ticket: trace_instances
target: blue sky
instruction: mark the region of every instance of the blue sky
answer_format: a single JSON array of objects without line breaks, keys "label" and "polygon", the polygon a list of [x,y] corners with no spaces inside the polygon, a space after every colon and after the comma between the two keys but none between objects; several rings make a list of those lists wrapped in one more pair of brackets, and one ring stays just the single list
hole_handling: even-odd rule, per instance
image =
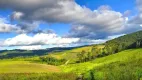
[{"label": "blue sky", "polygon": [[136,1],[134,0],[122,0],[124,1],[120,0],[76,0],[77,3],[83,6],[84,5],[88,7],[93,10],[98,8],[99,6],[104,5],[108,5],[112,7],[115,11],[124,12],[127,10],[134,10],[136,6]]},{"label": "blue sky", "polygon": [[[74,0],[61,1],[59,0],[32,0],[30,1],[26,0],[22,2],[15,0],[6,0],[2,2],[0,2],[0,21],[0,33],[0,37],[1,43],[3,43],[1,46],[2,49],[13,49],[17,48],[26,47],[36,48],[36,46],[43,48],[54,46],[55,48],[56,46],[67,47],[73,45],[77,46],[85,44],[94,44],[104,42],[110,39],[108,38],[112,36],[115,38],[115,36],[122,35],[140,30],[141,30],[141,27],[140,27],[142,20],[139,16],[140,13],[141,15],[141,8],[140,4],[136,4],[142,2],[139,0]],[[37,35],[42,40],[35,40]],[[27,43],[28,41],[29,43],[32,39],[34,41],[28,44]],[[41,36],[45,35],[45,37]],[[19,39],[23,37],[23,39]],[[53,5],[55,4],[56,6]]]}]

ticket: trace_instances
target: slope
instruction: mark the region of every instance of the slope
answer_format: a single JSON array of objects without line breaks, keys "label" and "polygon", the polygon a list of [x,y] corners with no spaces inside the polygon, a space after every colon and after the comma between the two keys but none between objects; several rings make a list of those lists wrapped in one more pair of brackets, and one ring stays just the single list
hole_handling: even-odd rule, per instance
[{"label": "slope", "polygon": [[[84,74],[87,79],[89,80],[92,80],[87,78],[89,78],[93,76],[94,78],[95,76],[95,80],[122,80],[123,78],[127,78],[124,80],[137,80],[138,78],[142,78],[142,48],[138,49],[132,49],[123,51],[116,54],[111,55],[104,57],[95,59],[95,60],[87,62],[75,64],[64,65],[64,66],[62,65],[61,67],[64,72],[74,72],[80,74]],[[130,79],[131,78],[133,79]]]},{"label": "slope", "polygon": [[136,32],[122,36],[120,37],[106,42],[105,45],[104,52],[103,53],[107,55],[110,54],[116,53],[127,49],[137,48],[142,47],[142,31],[137,31],[139,32]]},{"label": "slope", "polygon": [[33,63],[29,61],[24,61],[20,60],[22,61],[18,60],[20,61],[16,60],[17,61],[13,60],[1,60],[0,63],[0,73],[40,73],[47,72],[45,73],[50,72],[60,72],[60,69],[56,66],[49,65],[37,63]]}]

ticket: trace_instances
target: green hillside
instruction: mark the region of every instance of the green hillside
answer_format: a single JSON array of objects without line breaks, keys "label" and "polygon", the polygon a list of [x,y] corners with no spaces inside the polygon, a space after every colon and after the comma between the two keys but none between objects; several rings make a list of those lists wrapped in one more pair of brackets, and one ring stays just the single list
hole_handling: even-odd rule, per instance
[{"label": "green hillside", "polygon": [[[85,62],[93,60],[97,58],[106,56],[117,53],[121,51],[129,49],[138,48],[142,47],[142,31],[138,31],[138,32],[133,33],[119,37],[120,38],[116,38],[112,40],[110,40],[103,44],[94,45],[90,46],[82,47],[83,48],[78,48],[70,50],[59,52],[53,52],[50,54],[46,56],[44,56],[43,55],[42,60],[50,64],[60,65],[63,64],[78,63]],[[58,61],[59,59],[60,64],[58,64],[54,62],[55,60]],[[53,60],[49,62],[45,60],[50,60],[48,59],[53,59]]]},{"label": "green hillside", "polygon": [[36,63],[32,63],[28,61],[21,61],[7,60],[4,60],[0,61],[0,73],[36,73],[51,72],[60,72],[60,69],[58,67],[50,65]]},{"label": "green hillside", "polygon": [[[45,75],[49,77],[50,78],[49,75],[51,75],[54,71],[54,73],[59,73],[51,77],[62,76],[60,74],[65,77],[65,74],[67,79],[70,74],[72,77],[73,78],[68,80],[73,80],[78,77],[74,76],[74,73],[78,75],[83,75],[83,78],[86,80],[123,80],[121,79],[128,80],[137,80],[141,78],[142,78],[142,48],[138,49],[132,49],[123,51],[116,54],[115,54],[100,58],[98,58],[92,61],[82,63],[70,64],[66,64],[58,66],[54,66],[38,63],[28,61],[18,60],[1,60],[0,63],[0,73],[4,73],[11,78],[12,75],[16,76],[15,77],[14,79],[19,76],[18,75],[25,79],[26,79],[26,75],[25,77],[24,74],[20,74],[18,72],[23,73],[29,73],[29,78],[34,76],[38,76],[37,79],[40,77],[44,78],[46,78],[41,76],[44,75]],[[42,72],[47,73],[52,72],[52,73],[48,74],[38,74]],[[7,77],[3,74],[0,75],[4,78]],[[18,74],[7,74],[9,73],[18,73]],[[57,80],[60,80],[59,77],[58,78]],[[36,73],[37,74],[32,74],[32,73]],[[51,80],[55,80],[53,79],[51,79]],[[45,80],[47,79],[42,79]],[[32,80],[34,80],[33,78]],[[60,79],[62,80],[64,79]],[[92,79],[93,78],[95,79]]]},{"label": "green hillside", "polygon": [[86,75],[84,77],[88,79],[86,80],[92,80],[88,78],[90,78],[94,77],[94,80],[137,80],[141,78],[142,78],[142,49],[131,49],[129,50],[123,51],[119,53],[108,56],[101,58],[99,58],[95,60],[83,63],[76,64],[72,64],[61,66],[64,72],[73,72],[71,71],[78,73],[78,74],[82,74]]},{"label": "green hillside", "polygon": [[40,56],[47,55],[48,53],[55,52],[59,52],[67,50],[70,50],[78,47],[64,47],[66,48],[54,47],[56,48],[51,48],[40,50],[4,50],[0,51],[0,59],[7,59],[12,58],[23,57],[27,57]]},{"label": "green hillside", "polygon": [[106,55],[115,53],[128,49],[137,48],[142,47],[142,31],[140,31],[126,35],[120,37],[112,40],[108,41],[105,43],[104,54],[108,54]]},{"label": "green hillside", "polygon": [[87,52],[90,52],[93,46],[87,46],[85,47],[75,48],[75,49],[63,51],[61,52],[54,52],[50,53],[46,56],[42,56],[45,57],[50,57],[58,59],[65,59],[68,64],[71,63],[75,63],[76,62],[78,58],[77,59],[77,54],[81,52],[83,50]]}]

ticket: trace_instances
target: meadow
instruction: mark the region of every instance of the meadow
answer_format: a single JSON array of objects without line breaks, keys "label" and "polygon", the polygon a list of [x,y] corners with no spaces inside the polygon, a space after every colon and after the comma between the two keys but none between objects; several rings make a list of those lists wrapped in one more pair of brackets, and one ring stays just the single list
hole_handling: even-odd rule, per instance
[{"label": "meadow", "polygon": [[38,59],[34,58],[29,59],[31,58],[23,59],[18,58],[16,59],[10,59],[0,60],[0,80],[75,80],[77,77],[78,76],[74,73],[69,72],[67,73],[62,72],[59,66],[50,65],[43,63],[38,62],[38,63],[33,60],[37,59],[36,60]]},{"label": "meadow", "polygon": [[58,67],[50,65],[45,64],[33,63],[29,62],[31,61],[15,61],[4,60],[0,61],[0,73],[36,73],[51,72],[60,72],[60,69]]},{"label": "meadow", "polygon": [[87,80],[140,80],[142,77],[142,49],[129,49],[131,50],[127,50],[120,52],[119,53],[108,56],[91,61],[77,64],[72,64],[64,66],[61,66],[63,70],[63,71],[68,72],[74,72],[78,74],[79,75],[84,75],[84,79]]},{"label": "meadow", "polygon": [[23,58],[8,59],[0,60],[0,80],[9,80],[7,79],[16,80],[40,80],[74,80],[81,75],[84,75],[81,77],[85,80],[140,80],[142,77],[142,48],[138,48],[140,49],[131,49],[127,50],[101,58],[97,58],[91,61],[81,63],[71,64],[65,64],[58,66],[49,65],[44,63],[37,62],[35,62],[39,60],[38,57],[30,58]]}]

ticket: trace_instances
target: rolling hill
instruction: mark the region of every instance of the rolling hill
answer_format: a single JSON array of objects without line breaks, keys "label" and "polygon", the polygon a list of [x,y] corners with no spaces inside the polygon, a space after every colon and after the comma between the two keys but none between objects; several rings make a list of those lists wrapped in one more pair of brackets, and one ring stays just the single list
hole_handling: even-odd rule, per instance
[{"label": "rolling hill", "polygon": [[[33,75],[36,76],[42,77],[38,75],[40,74],[38,73],[48,73],[52,74],[53,72],[56,73],[62,74],[63,76],[66,74],[71,73],[76,73],[79,77],[79,75],[83,75],[83,78],[86,80],[90,80],[93,78],[94,78],[93,80],[123,80],[121,79],[128,80],[139,80],[141,77],[142,79],[142,48],[138,48],[140,49],[131,49],[120,52],[116,54],[114,54],[104,57],[95,59],[95,60],[90,61],[82,63],[70,64],[66,65],[66,64],[58,66],[53,66],[39,63],[27,61],[17,60],[4,60],[0,61],[0,71],[1,76],[5,76],[2,74],[1,73],[5,73],[10,76],[12,75],[16,76],[14,79],[18,76],[15,75],[23,75],[22,77],[27,78],[25,77],[24,76],[24,74],[18,74],[21,73],[28,73],[32,75],[32,73],[37,73]],[[57,75],[52,75],[52,77],[55,76],[59,76]],[[9,73],[16,73],[14,74],[7,74]],[[59,78],[56,80],[60,80]],[[67,76],[72,75],[70,74]],[[50,74],[46,75],[47,76]],[[55,79],[50,79],[53,80]],[[70,79],[73,80],[75,79]],[[62,78],[61,80],[63,80]],[[30,78],[30,75],[29,76]]]},{"label": "rolling hill", "polygon": [[[39,79],[44,80],[48,79],[53,80],[65,80],[63,79],[70,80],[80,79],[83,80],[141,80],[142,78],[142,31],[138,31],[138,32],[133,33],[105,42],[107,43],[94,45],[80,47],[72,48],[68,48],[64,49],[60,48],[45,50],[28,51],[22,50],[2,51],[1,51],[0,55],[2,60],[0,60],[0,79],[4,80],[4,79],[8,80],[9,79],[17,80],[22,78],[25,79],[32,79],[30,80]],[[26,74],[23,73],[28,73],[28,78]],[[78,62],[81,58],[82,61]],[[8,55],[12,54],[12,56]],[[7,58],[12,58],[10,59]],[[16,76],[14,77],[11,76]]]},{"label": "rolling hill", "polygon": [[108,41],[105,43],[105,47],[104,50],[108,50],[104,53],[107,54],[111,54],[115,53],[128,49],[137,48],[142,47],[142,31],[137,31],[139,32],[136,32],[122,36],[118,38]]},{"label": "rolling hill", "polygon": [[85,79],[86,80],[92,80],[92,78],[94,78],[93,80],[140,80],[141,77],[142,79],[142,48],[138,49],[132,49],[123,51],[116,54],[110,55],[105,57],[99,58],[95,60],[83,63],[75,64],[71,64],[63,66],[61,66],[63,70],[63,71],[68,72],[75,72],[79,74],[83,74]]},{"label": "rolling hill", "polygon": [[[69,50],[58,52],[54,52],[50,53],[46,56],[43,57],[51,57],[57,59],[64,59],[66,60],[66,64],[75,63],[79,61],[78,53],[79,54],[83,54],[80,52],[84,51],[85,54],[80,56],[84,56],[84,60],[89,58],[87,57],[89,54],[90,52],[91,54],[90,58],[91,57],[90,61],[91,60],[92,60],[99,57],[103,57],[109,55],[117,53],[121,51],[129,49],[138,48],[142,47],[142,31],[138,31],[138,32],[133,33],[119,37],[112,40],[110,40],[103,44],[94,45],[78,48],[74,48],[76,49]],[[87,61],[89,61],[88,59]]]},{"label": "rolling hill", "polygon": [[78,47],[67,47],[61,48],[63,47],[59,48],[61,47],[56,47],[54,48],[49,48],[41,50],[17,50],[19,49],[13,50],[1,50],[0,53],[0,59],[10,58],[21,57],[28,57],[32,56],[30,57],[35,56],[40,56],[45,55],[52,52],[59,52],[67,50],[70,50]]}]

